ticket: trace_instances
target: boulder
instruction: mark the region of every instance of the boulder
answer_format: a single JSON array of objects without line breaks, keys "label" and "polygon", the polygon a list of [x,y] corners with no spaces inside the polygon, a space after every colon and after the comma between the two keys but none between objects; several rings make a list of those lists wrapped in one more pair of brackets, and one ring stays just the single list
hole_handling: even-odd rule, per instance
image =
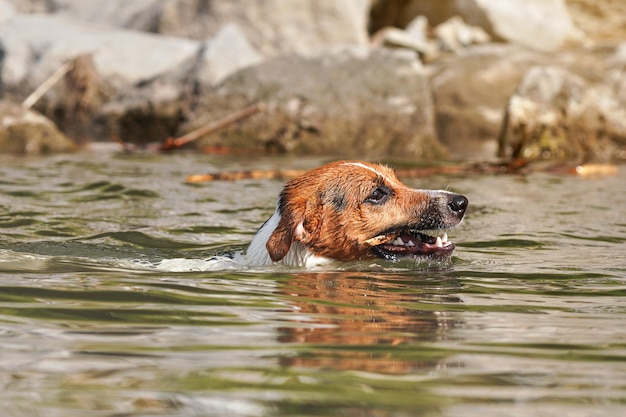
[{"label": "boulder", "polygon": [[0,0],[0,24],[3,24],[8,21],[15,17],[16,13],[15,7],[9,2],[6,0]]},{"label": "boulder", "polygon": [[300,53],[338,44],[367,44],[367,17],[370,0],[265,0],[261,1],[239,0],[217,1],[195,0],[109,0],[105,2],[98,0],[49,0],[49,11],[83,21],[105,25],[182,37],[203,41],[215,36],[225,24],[234,23],[242,29],[257,51],[266,56],[274,56],[285,53]]},{"label": "boulder", "polygon": [[240,69],[259,63],[262,58],[250,44],[241,29],[236,24],[226,24],[215,37],[204,43],[196,57],[168,73],[126,90],[121,90],[102,107],[101,119],[106,121],[105,136],[119,138],[124,142],[143,145],[155,142],[162,142],[168,138],[176,136],[180,126],[187,117],[190,100],[198,90],[204,91],[209,90]]},{"label": "boulder", "polygon": [[571,42],[582,40],[582,33],[573,25],[564,0],[457,0],[456,7],[459,14],[470,24],[482,27],[495,39],[518,44],[540,51],[556,51]]},{"label": "boulder", "polygon": [[435,102],[436,128],[439,139],[447,148],[452,158],[464,158],[468,157],[489,158],[497,153],[497,139],[507,102],[522,78],[526,69],[549,60],[549,56],[514,45],[502,44],[486,44],[465,49],[459,54],[450,56],[430,66],[430,82]]},{"label": "boulder", "polygon": [[[512,97],[520,87],[522,80],[532,67],[557,67],[582,80],[580,88],[589,89],[590,97],[599,94],[599,102],[606,106],[599,114],[603,114],[607,122],[607,128],[619,132],[615,112],[607,110],[625,100],[615,87],[621,85],[621,69],[626,63],[626,48],[605,45],[595,48],[576,48],[556,54],[547,54],[508,44],[488,44],[464,49],[460,54],[450,56],[429,66],[435,103],[437,133],[440,140],[447,148],[453,158],[465,158],[469,157],[488,158],[497,155],[520,155],[512,151],[514,140],[505,139],[508,145],[502,145],[503,120],[507,118],[506,111]],[[575,119],[567,118],[562,123],[573,123]],[[619,142],[620,134],[616,133],[612,139]],[[533,114],[537,117],[541,116],[538,112]],[[509,133],[511,129],[503,128]]]},{"label": "boulder", "polygon": [[626,160],[626,74],[621,70],[614,70],[607,72],[604,83],[593,83],[566,69],[555,66],[536,66],[527,71],[514,94],[509,100],[503,125],[499,140],[499,155],[513,158],[574,160],[578,162]]},{"label": "boulder", "polygon": [[5,101],[0,101],[0,152],[4,153],[27,154],[34,154],[58,152],[69,152],[76,148],[75,144],[56,128],[56,127],[51,121],[35,111],[24,109],[22,106]]},{"label": "boulder", "polygon": [[50,11],[51,3],[47,0],[3,0],[13,4],[16,10],[21,13],[46,13]]},{"label": "boulder", "polygon": [[222,27],[215,36],[204,43],[198,59],[193,70],[194,74],[193,77],[197,83],[209,86],[219,83],[228,76],[245,67],[260,63],[262,61],[262,57],[249,42],[245,34],[237,24],[233,23],[229,23]]},{"label": "boulder", "polygon": [[105,127],[104,137],[118,139],[122,142],[136,144],[141,146],[163,141],[170,137],[175,137],[181,125],[185,121],[188,108],[188,100],[184,95],[185,90],[168,75],[119,93],[103,106],[100,115]]},{"label": "boulder", "polygon": [[97,71],[92,55],[81,55],[70,61],[66,67],[66,73],[39,98],[35,95],[31,95],[25,102],[33,102],[33,108],[40,112],[54,122],[57,127],[77,143],[84,143],[103,138],[105,127],[101,115],[103,105],[110,99],[114,92]]},{"label": "boulder", "polygon": [[242,70],[222,82],[218,88],[201,93],[186,130],[191,130],[256,102],[265,102],[266,113],[252,117],[203,140],[203,146],[225,145],[230,147],[307,154],[355,155],[380,157],[390,155],[417,158],[440,157],[445,152],[435,135],[432,97],[425,72],[415,53],[405,50],[372,49],[354,46],[339,48],[332,48],[314,56],[288,56],[274,59]]},{"label": "boulder", "polygon": [[18,14],[0,27],[0,38],[4,51],[3,81],[7,89],[12,88],[30,92],[66,62],[82,54],[91,53],[97,71],[112,85],[118,88],[126,88],[130,85],[142,82],[171,71],[188,60],[195,58],[200,48],[200,43],[190,40],[117,29],[109,29],[59,16]]},{"label": "boulder", "polygon": [[622,40],[626,39],[626,1],[604,0],[566,0],[567,8],[574,24],[590,39],[599,41],[616,40]]}]

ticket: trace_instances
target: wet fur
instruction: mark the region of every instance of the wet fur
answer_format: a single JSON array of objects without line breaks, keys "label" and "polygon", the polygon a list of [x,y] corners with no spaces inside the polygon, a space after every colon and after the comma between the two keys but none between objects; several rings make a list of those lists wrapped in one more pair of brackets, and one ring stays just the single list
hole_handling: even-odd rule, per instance
[{"label": "wet fur", "polygon": [[[247,264],[252,265],[265,265],[277,262],[297,266],[305,266],[330,260],[351,261],[375,257],[367,240],[385,231],[411,225],[422,230],[443,229],[455,226],[461,219],[450,214],[447,207],[451,193],[445,191],[415,190],[401,183],[391,169],[385,166],[354,161],[338,161],[315,169],[288,182],[280,194],[275,213],[257,232],[247,251]],[[372,194],[381,189],[386,196],[382,203],[372,203]]]}]

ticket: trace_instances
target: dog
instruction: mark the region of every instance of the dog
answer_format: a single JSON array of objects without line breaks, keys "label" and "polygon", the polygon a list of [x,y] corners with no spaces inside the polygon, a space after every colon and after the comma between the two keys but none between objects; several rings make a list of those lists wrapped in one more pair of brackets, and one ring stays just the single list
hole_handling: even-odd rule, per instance
[{"label": "dog", "polygon": [[468,206],[468,199],[464,196],[441,190],[417,190],[404,185],[397,177],[392,169],[382,165],[356,161],[337,161],[314,169],[288,182],[280,193],[275,212],[259,229],[245,252],[245,263],[249,266],[263,266],[277,264],[300,267],[318,266],[335,261],[354,261],[381,258],[385,260],[394,261],[404,258],[448,258],[456,246],[448,239],[447,231],[460,223]]}]

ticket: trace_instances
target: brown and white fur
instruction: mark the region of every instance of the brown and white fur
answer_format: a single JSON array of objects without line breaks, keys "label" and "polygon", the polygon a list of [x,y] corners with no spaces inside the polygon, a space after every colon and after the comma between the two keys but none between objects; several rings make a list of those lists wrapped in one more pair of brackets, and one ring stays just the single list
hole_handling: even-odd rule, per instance
[{"label": "brown and white fur", "polygon": [[418,190],[410,188],[399,181],[394,172],[386,166],[356,161],[339,161],[322,166],[288,182],[280,194],[275,212],[257,232],[247,250],[245,263],[250,266],[260,266],[281,263],[286,265],[307,267],[333,261],[351,261],[378,258],[393,260],[404,257],[449,257],[455,246],[447,237],[447,230],[459,224],[463,217],[469,201],[463,196],[440,190]]}]

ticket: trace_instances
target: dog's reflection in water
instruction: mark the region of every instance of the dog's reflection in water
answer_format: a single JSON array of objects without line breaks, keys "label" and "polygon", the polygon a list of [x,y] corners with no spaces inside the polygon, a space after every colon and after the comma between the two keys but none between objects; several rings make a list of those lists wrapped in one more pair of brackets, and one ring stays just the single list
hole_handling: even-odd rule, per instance
[{"label": "dog's reflection in water", "polygon": [[436,305],[460,302],[460,298],[447,294],[455,292],[458,281],[450,279],[439,280],[389,273],[303,273],[295,275],[283,291],[291,300],[294,321],[303,324],[280,328],[279,342],[295,343],[306,346],[298,355],[281,358],[281,364],[285,366],[300,366],[389,373],[404,373],[417,368],[431,368],[439,365],[445,354],[438,355],[431,352],[421,355],[419,343],[446,340],[449,336],[449,330],[458,324],[458,318],[439,309]]}]

